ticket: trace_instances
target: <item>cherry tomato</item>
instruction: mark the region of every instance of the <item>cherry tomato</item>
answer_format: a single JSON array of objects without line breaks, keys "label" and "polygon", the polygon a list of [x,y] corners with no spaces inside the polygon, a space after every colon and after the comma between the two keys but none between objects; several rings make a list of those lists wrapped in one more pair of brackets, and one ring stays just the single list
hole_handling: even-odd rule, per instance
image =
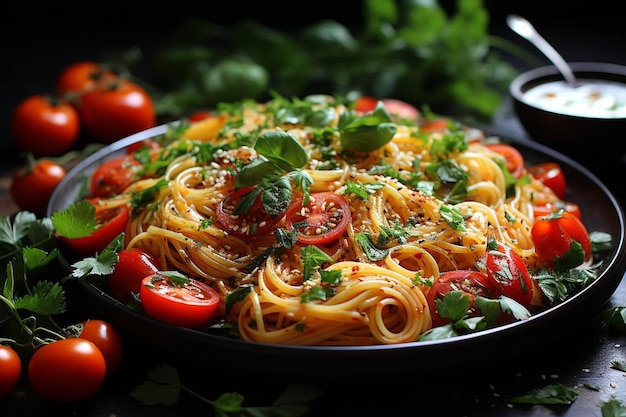
[{"label": "cherry tomato", "polygon": [[105,321],[96,319],[91,319],[81,323],[82,328],[77,336],[95,344],[104,357],[106,365],[106,374],[109,375],[118,369],[121,363],[123,354],[123,347],[121,335],[111,324]]},{"label": "cherry tomato", "polygon": [[125,230],[130,214],[129,208],[126,205],[113,208],[104,208],[99,206],[98,202],[98,198],[88,200],[97,208],[95,214],[97,222],[97,227],[93,233],[87,236],[74,238],[68,238],[64,236],[60,236],[61,240],[75,253],[87,256],[93,256],[94,254],[102,252],[109,243]]},{"label": "cherry tomato", "polygon": [[12,178],[10,189],[11,196],[16,205],[22,210],[30,211],[40,217],[45,215],[48,202],[51,195],[55,188],[67,173],[65,168],[54,161],[42,159],[37,161],[32,165],[25,166],[16,170]]},{"label": "cherry tomato", "polygon": [[98,166],[92,175],[90,185],[91,195],[94,197],[110,197],[122,193],[130,184],[136,180],[136,173],[141,168],[142,164],[135,159],[132,155],[126,155],[107,161]]},{"label": "cherry tomato", "polygon": [[462,291],[464,295],[470,297],[470,305],[468,313],[469,318],[483,315],[480,310],[475,304],[475,300],[478,295],[487,298],[494,298],[499,296],[499,291],[495,285],[483,274],[477,271],[469,270],[453,270],[442,273],[429,290],[426,297],[431,313],[434,328],[451,322],[449,318],[441,317],[437,309],[437,305],[436,300],[440,299],[448,293],[452,291]]},{"label": "cherry tomato", "polygon": [[510,145],[502,143],[498,143],[496,144],[486,144],[485,146],[490,150],[499,154],[504,158],[504,162],[506,167],[511,174],[517,179],[523,175],[525,171],[525,162],[523,157],[519,150]]},{"label": "cherry tomato", "polygon": [[140,296],[145,313],[149,316],[156,319],[176,326],[192,328],[199,328],[208,322],[214,315],[221,300],[219,293],[209,286],[197,280],[190,278],[186,280],[173,279],[167,275],[151,274],[143,279],[140,291]]},{"label": "cherry tomato", "polygon": [[215,116],[212,112],[208,111],[197,111],[189,116],[189,121],[192,123],[198,122],[209,118],[215,117]]},{"label": "cherry tomato", "polygon": [[528,173],[534,178],[538,180],[553,191],[557,197],[561,200],[565,198],[566,190],[566,179],[561,167],[558,163],[552,162],[547,162],[530,166],[528,169]]},{"label": "cherry tomato", "polygon": [[509,246],[498,244],[496,250],[488,250],[486,256],[486,274],[488,278],[501,294],[512,299],[525,306],[529,306],[534,295],[533,290],[534,288],[531,276],[522,257]]},{"label": "cherry tomato", "polygon": [[298,232],[298,242],[305,245],[322,245],[336,240],[343,234],[351,220],[351,214],[349,205],[343,196],[332,192],[320,192],[311,194],[309,202],[304,207],[302,206],[303,200],[299,199],[292,203],[285,214],[287,229],[296,229]]},{"label": "cherry tomato", "polygon": [[156,140],[152,139],[147,139],[142,141],[136,142],[130,145],[126,149],[126,154],[131,155],[143,148],[149,148],[150,151],[156,153],[162,149],[161,145]]},{"label": "cherry tomato", "polygon": [[106,376],[106,365],[104,356],[95,344],[85,339],[79,338],[68,338],[44,345],[38,348],[31,357],[28,367],[28,379],[34,391],[44,398],[57,401],[77,401],[91,397],[101,388]]},{"label": "cherry tomato", "polygon": [[547,216],[560,210],[563,210],[571,213],[580,219],[582,219],[581,210],[579,205],[573,202],[567,201],[557,201],[555,202],[549,202],[542,204],[534,204],[533,206],[534,216],[535,218]]},{"label": "cherry tomato", "polygon": [[355,103],[355,111],[362,113],[368,113],[373,111],[376,107],[378,101],[382,101],[386,109],[390,115],[405,119],[415,119],[419,116],[419,112],[416,107],[404,101],[396,99],[390,98],[377,99],[369,96],[360,96]]},{"label": "cherry tomato", "polygon": [[0,345],[0,399],[4,398],[10,395],[17,385],[21,376],[22,366],[20,357],[10,346]]},{"label": "cherry tomato", "polygon": [[244,187],[228,194],[218,205],[216,212],[216,219],[223,227],[232,233],[245,236],[255,234],[264,233],[270,230],[281,220],[284,215],[276,216],[269,215],[263,206],[259,196],[255,200],[252,206],[246,213],[238,214],[234,214],[234,210],[247,194],[253,190],[253,187]]},{"label": "cherry tomato", "polygon": [[153,100],[142,87],[128,80],[119,79],[114,83],[100,83],[92,90],[82,96],[79,105],[80,113],[85,129],[94,139],[103,143],[109,143],[154,126],[156,122],[156,115]]},{"label": "cherry tomato", "polygon": [[[586,228],[580,219],[570,212],[564,211],[559,211],[544,217],[537,218],[531,230],[531,236],[537,255],[541,261],[546,262],[547,266],[559,270],[566,270],[577,266],[581,264],[586,260],[590,259],[591,253],[591,242],[589,234]],[[574,241],[578,242],[582,248],[581,251],[572,250],[571,246]]]},{"label": "cherry tomato", "polygon": [[13,141],[19,150],[31,152],[35,157],[61,155],[72,149],[79,139],[81,124],[78,112],[72,105],[64,101],[55,99],[44,95],[34,95],[25,99],[18,104],[11,116],[10,123],[10,130]]},{"label": "cherry tomato", "polygon": [[425,132],[429,133],[438,132],[446,132],[449,128],[449,121],[446,119],[436,119],[434,120],[426,121],[420,128],[420,132]]},{"label": "cherry tomato", "polygon": [[149,275],[156,274],[158,270],[158,259],[151,254],[137,247],[121,250],[118,254],[119,259],[112,274],[109,275],[108,280],[112,296],[116,299],[125,304],[131,301],[133,294],[139,294],[143,278]]},{"label": "cherry tomato", "polygon": [[113,71],[108,70],[96,62],[90,61],[77,61],[65,67],[56,80],[55,93],[60,96],[70,93],[80,95],[96,87],[97,83],[105,81],[109,82],[117,77]]}]

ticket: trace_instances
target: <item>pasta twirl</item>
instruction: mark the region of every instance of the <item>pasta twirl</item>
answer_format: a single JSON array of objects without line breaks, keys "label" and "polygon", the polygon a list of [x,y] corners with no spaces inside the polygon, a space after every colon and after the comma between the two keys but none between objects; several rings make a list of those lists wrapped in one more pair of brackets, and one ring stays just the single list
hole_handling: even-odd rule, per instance
[{"label": "pasta twirl", "polygon": [[[532,178],[511,184],[501,156],[485,146],[476,133],[450,121],[446,131],[424,131],[417,120],[399,120],[378,111],[383,120],[375,124],[337,99],[316,96],[316,100],[289,100],[278,98],[266,103],[244,102],[220,109],[220,115],[167,134],[160,150],[151,155],[158,168],[146,172],[122,193],[100,201],[103,206],[133,205],[133,216],[126,227],[126,248],[140,247],[159,257],[161,270],[177,270],[213,285],[225,300],[236,290],[246,288],[245,296],[225,306],[218,320],[236,327],[238,336],[251,342],[305,345],[363,345],[414,342],[433,325],[426,297],[431,283],[444,272],[456,269],[481,269],[489,238],[506,245],[521,255],[530,267],[542,266],[534,251],[530,233],[533,221],[533,198],[540,195],[543,201],[558,201],[551,190]],[[325,261],[313,264],[306,245],[297,242],[284,212],[295,201],[320,198],[321,193],[332,193],[344,199],[350,209],[333,208],[336,219],[350,218],[347,226],[337,237],[316,246],[327,257]],[[299,143],[307,157],[302,165],[294,167],[283,145],[267,140],[272,152],[257,147],[257,139],[271,132]],[[219,218],[225,200],[243,189],[247,191],[264,189],[245,214],[231,207],[226,221]],[[394,133],[373,150],[364,151],[350,145],[349,138],[378,139],[383,128]],[[243,169],[256,169],[256,184],[238,184]],[[154,198],[145,205],[134,205],[133,198],[148,190],[154,190]],[[266,211],[272,206],[271,221],[243,222]],[[331,221],[312,235],[339,227]],[[348,130],[356,123],[361,123],[355,133]]]}]

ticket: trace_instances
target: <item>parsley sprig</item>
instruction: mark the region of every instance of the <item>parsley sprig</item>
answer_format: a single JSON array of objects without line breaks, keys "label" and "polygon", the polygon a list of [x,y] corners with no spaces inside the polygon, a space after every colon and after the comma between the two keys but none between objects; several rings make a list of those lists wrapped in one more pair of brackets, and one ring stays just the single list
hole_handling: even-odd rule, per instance
[{"label": "parsley sprig", "polygon": [[201,401],[210,405],[215,410],[215,415],[223,417],[244,417],[253,416],[258,417],[287,416],[298,417],[307,414],[310,410],[310,404],[324,393],[318,388],[303,384],[291,384],[268,406],[262,407],[258,406],[252,407],[244,406],[244,396],[236,392],[229,392],[221,394],[218,398],[211,400],[192,390],[182,383],[176,368],[169,365],[159,365],[149,371],[147,380],[133,390],[130,395],[137,400],[146,405],[163,405],[170,406],[177,403],[182,391],[190,394]]}]

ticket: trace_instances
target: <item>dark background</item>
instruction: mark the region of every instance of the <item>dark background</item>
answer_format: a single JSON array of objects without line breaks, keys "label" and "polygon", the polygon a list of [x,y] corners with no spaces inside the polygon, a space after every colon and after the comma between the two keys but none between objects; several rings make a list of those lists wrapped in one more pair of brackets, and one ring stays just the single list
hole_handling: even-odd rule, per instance
[{"label": "dark background", "polygon": [[[191,16],[201,16],[226,26],[249,16],[277,29],[293,30],[325,18],[332,18],[350,27],[358,27],[361,21],[361,1],[350,0],[234,1],[229,2],[177,0],[165,2],[154,1],[140,4],[115,0],[104,2],[47,2],[34,6],[31,1],[3,0],[0,6],[0,155],[1,172],[9,172],[17,160],[8,132],[10,114],[18,102],[30,95],[50,92],[59,73],[70,63],[80,60],[101,60],[109,53],[139,46],[147,56],[169,40],[182,21]],[[425,409],[453,404],[463,408],[462,416],[517,417],[540,416],[599,417],[599,402],[615,391],[609,384],[624,388],[624,374],[607,368],[611,360],[626,360],[624,335],[608,335],[596,327],[583,326],[540,350],[513,357],[506,351],[489,363],[473,364],[453,375],[418,374],[406,381],[394,378],[358,381],[336,381],[335,397],[346,398],[345,404],[330,403],[322,415],[352,415],[350,401],[362,403],[358,383],[380,388],[383,400],[373,399],[370,415],[419,415]],[[547,65],[548,61],[528,43],[506,27],[505,18],[508,13],[519,14],[531,20],[539,31],[570,61],[600,61],[626,65],[626,26],[618,2],[599,0],[583,3],[566,1],[484,0],[490,15],[490,34],[506,38],[534,54],[541,65]],[[145,352],[143,344],[127,345],[129,366],[114,378],[96,398],[85,403],[65,405],[42,402],[31,395],[19,395],[0,403],[0,409],[9,416],[38,416],[44,410],[50,414],[84,416],[117,416],[151,415],[168,417],[178,415],[212,415],[209,407],[187,395],[179,408],[148,409],[130,398],[127,393],[144,378],[148,369],[162,359],[159,351]],[[540,387],[552,382],[561,382],[568,385],[584,382],[600,390],[581,389],[581,395],[572,407],[507,407],[505,400],[506,393],[524,393],[527,389]],[[199,382],[196,367],[185,362],[182,381],[204,393],[212,390],[216,395],[222,393],[223,376],[204,369]],[[251,404],[267,403],[266,390],[279,391],[284,382],[249,381],[255,388],[243,393]],[[623,195],[623,165],[604,167],[609,173],[602,177],[611,191]],[[416,401],[413,409],[398,409],[421,393],[437,393],[430,401]],[[611,298],[622,305],[626,299],[626,281],[622,281],[621,289]],[[596,171],[607,163],[586,160],[580,162]],[[456,2],[448,0],[439,2],[452,12]],[[141,75],[150,76],[150,65],[143,65]],[[261,384],[260,398],[249,398]],[[515,123],[507,125],[513,133],[520,133]],[[307,363],[301,366],[333,366],[329,364]],[[517,62],[521,71],[528,68],[525,62]]]},{"label": "dark background", "polygon": [[[189,0],[140,2],[114,0],[103,2],[72,1],[35,3],[15,0],[5,0],[0,7],[0,44],[2,48],[2,61],[0,73],[0,149],[11,146],[8,129],[8,122],[11,112],[18,102],[29,95],[49,92],[62,69],[76,60],[101,60],[109,53],[139,47],[146,57],[169,40],[182,21],[191,16],[200,16],[220,24],[228,25],[247,17],[256,19],[261,23],[278,29],[293,30],[325,18],[335,19],[349,27],[358,28],[362,20],[362,2],[354,0],[246,1],[193,1]],[[618,2],[606,0],[574,4],[568,1],[517,1],[485,0],[485,4],[490,14],[490,33],[508,38],[537,56],[538,63],[549,64],[528,42],[510,31],[505,24],[505,16],[511,12],[529,18],[549,42],[559,49],[567,61],[601,61],[626,64],[626,31]],[[142,77],[151,77],[148,59],[138,69]],[[456,0],[439,1],[450,12],[454,11]],[[615,50],[625,52],[616,56]],[[521,69],[528,64],[521,62]]]}]

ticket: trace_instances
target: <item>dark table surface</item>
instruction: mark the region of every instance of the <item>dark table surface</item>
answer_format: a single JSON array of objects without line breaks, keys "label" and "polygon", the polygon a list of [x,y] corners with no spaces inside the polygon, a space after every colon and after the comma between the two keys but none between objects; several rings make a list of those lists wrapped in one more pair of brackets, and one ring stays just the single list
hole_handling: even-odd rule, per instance
[{"label": "dark table surface", "polygon": [[[536,416],[600,417],[602,403],[614,398],[626,405],[626,373],[610,367],[614,361],[626,362],[626,335],[608,331],[597,322],[572,318],[581,322],[574,329],[521,355],[511,355],[506,352],[492,360],[451,369],[442,362],[440,371],[403,375],[377,375],[348,378],[336,377],[310,381],[326,392],[313,406],[310,415],[438,415],[519,417]],[[113,19],[117,12],[124,14],[124,5],[113,3],[114,8],[103,11],[104,21],[70,13],[55,20],[36,21],[52,9],[44,6],[35,11],[27,11],[25,6],[14,5],[13,20],[6,14],[1,41],[10,59],[5,59],[1,76],[0,125],[4,133],[0,138],[0,216],[15,211],[8,195],[9,176],[19,162],[8,138],[8,117],[15,104],[27,95],[49,89],[55,75],[67,64],[78,59],[98,59],[103,52],[122,49],[141,43],[147,48],[158,48],[159,40],[165,38],[183,9],[193,7],[193,2],[182,1],[168,18],[152,10],[128,15],[115,25]],[[224,392],[236,391],[244,395],[246,405],[267,405],[291,382],[308,378],[248,375],[240,372],[216,372],[202,360],[160,351],[157,346],[146,346],[129,334],[125,334],[125,356],[121,370],[109,378],[102,389],[95,397],[78,403],[60,404],[39,399],[23,382],[11,397],[0,401],[0,414],[4,416],[31,416],[48,415],[120,417],[142,415],[167,416],[190,415],[214,415],[211,406],[184,392],[177,405],[171,407],[142,405],[128,395],[132,389],[143,382],[149,369],[161,363],[176,365],[184,385],[212,400]],[[492,31],[528,48],[525,42],[504,27],[504,16],[511,12],[532,18],[539,30],[571,61],[602,61],[626,65],[626,32],[611,2],[601,1],[592,9],[556,16],[556,12],[539,6],[541,2],[493,2],[486,2],[492,15]],[[515,406],[507,399],[552,383],[579,387],[579,397],[569,406]],[[601,158],[585,159],[577,156],[579,162],[600,178],[622,205],[626,204],[626,195],[622,178],[626,164],[620,156],[612,158],[610,166]],[[508,101],[488,126],[506,136],[530,140],[515,117]],[[621,283],[606,305],[597,305],[598,313],[607,306],[626,306],[626,278]],[[343,9],[335,12],[339,21],[355,19],[353,14]],[[223,18],[234,20],[246,12],[235,8]],[[88,318],[89,312],[78,309],[71,314]],[[261,13],[259,5],[245,9],[250,14]],[[319,11],[308,16],[312,20],[325,15]],[[265,9],[264,18],[277,11]],[[286,2],[275,2],[284,10]],[[299,364],[304,367],[318,364]]]}]

